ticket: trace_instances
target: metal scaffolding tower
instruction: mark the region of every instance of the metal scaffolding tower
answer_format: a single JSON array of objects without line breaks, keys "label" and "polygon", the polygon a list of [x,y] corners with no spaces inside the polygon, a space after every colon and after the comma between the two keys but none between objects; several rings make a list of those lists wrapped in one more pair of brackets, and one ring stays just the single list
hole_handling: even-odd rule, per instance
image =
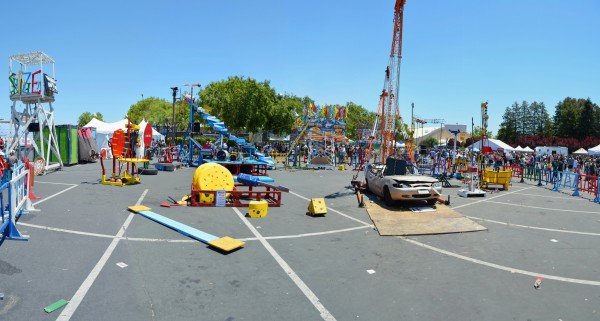
[{"label": "metal scaffolding tower", "polygon": [[33,147],[35,154],[43,159],[43,168],[36,168],[36,172],[44,173],[53,169],[60,169],[63,165],[59,150],[54,119],[54,109],[52,104],[58,91],[56,85],[54,59],[43,52],[29,52],[31,53],[12,55],[9,59],[9,70],[10,98],[13,103],[11,109],[11,127],[14,132],[11,141],[6,144],[6,153],[14,151],[19,159],[27,155],[29,144]]}]

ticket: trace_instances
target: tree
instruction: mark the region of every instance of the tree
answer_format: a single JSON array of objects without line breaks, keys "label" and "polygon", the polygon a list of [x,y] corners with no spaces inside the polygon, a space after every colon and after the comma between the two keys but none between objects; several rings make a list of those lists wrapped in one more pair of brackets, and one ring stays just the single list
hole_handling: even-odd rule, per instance
[{"label": "tree", "polygon": [[357,130],[363,129],[367,129],[372,130],[375,121],[376,113],[369,111],[361,105],[351,102],[347,102],[345,106],[347,111],[346,128],[346,136],[350,139],[355,140],[359,140],[364,137],[359,137],[361,133]]},{"label": "tree", "polygon": [[[472,136],[473,138],[478,140],[481,139],[481,138],[484,133],[484,132],[481,126],[474,126]],[[492,138],[493,136],[493,132],[489,130],[487,132],[487,136],[488,138]]]},{"label": "tree", "polygon": [[557,104],[554,119],[555,128],[554,129],[554,135],[557,137],[576,137],[578,131],[579,123],[579,116],[581,112],[581,108],[579,106],[580,102],[576,99],[568,97],[562,101]]},{"label": "tree", "polygon": [[144,119],[148,122],[154,124],[162,124],[167,120],[171,121],[172,117],[172,104],[164,99],[154,97],[150,97],[141,100],[130,106],[127,115],[129,117],[130,121],[137,124]]},{"label": "tree", "polygon": [[99,112],[97,112],[94,114],[90,112],[84,112],[79,116],[78,121],[78,126],[81,127],[85,126],[88,123],[94,118],[99,119],[97,120],[103,121],[103,115]]},{"label": "tree", "polygon": [[[507,107],[503,116],[503,120],[498,131],[498,139],[503,141],[510,142],[514,141],[518,137],[517,120],[517,111],[519,106],[516,102],[511,106]],[[473,136],[481,136],[474,133]]]},{"label": "tree", "polygon": [[589,98],[582,102],[581,110],[578,124],[577,137],[581,138],[588,137],[595,137],[600,136],[600,130],[598,127],[600,124],[600,119],[597,118],[598,112],[597,113],[598,106],[591,102]]},{"label": "tree", "polygon": [[540,135],[548,137],[552,135],[552,123],[548,112],[543,102],[537,102],[535,101],[531,103],[530,108],[532,110],[533,116],[531,128],[528,132],[529,135]]},{"label": "tree", "polygon": [[557,104],[554,119],[554,136],[558,137],[582,139],[586,137],[600,137],[600,107],[589,99],[577,99],[568,97]]},{"label": "tree", "polygon": [[530,104],[524,100],[521,104],[516,102],[510,106],[506,108],[498,133],[498,138],[504,141],[514,144],[519,137],[527,135],[550,135],[552,126],[549,115],[544,104],[535,101]]},{"label": "tree", "polygon": [[421,143],[420,141],[420,145],[423,145],[429,148],[434,147],[434,146],[439,144],[439,142],[437,138],[433,137],[426,137]]},{"label": "tree", "polygon": [[277,134],[290,133],[295,120],[301,114],[304,104],[302,99],[292,95],[277,95],[276,101],[268,111],[267,118],[263,130],[269,131]]},{"label": "tree", "polygon": [[255,132],[265,128],[268,119],[273,106],[277,101],[277,96],[275,90],[271,88],[268,81],[259,82],[254,79],[237,76],[230,77],[226,80],[210,83],[204,90],[200,92],[201,106],[210,108],[213,115],[224,121],[231,130],[246,130],[251,132]]}]

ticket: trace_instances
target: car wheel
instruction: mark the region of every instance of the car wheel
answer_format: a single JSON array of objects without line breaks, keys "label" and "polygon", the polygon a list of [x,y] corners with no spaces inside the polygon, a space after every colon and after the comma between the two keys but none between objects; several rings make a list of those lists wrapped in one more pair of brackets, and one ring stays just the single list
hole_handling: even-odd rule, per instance
[{"label": "car wheel", "polygon": [[427,199],[427,203],[429,206],[433,206],[432,207],[436,205],[437,201],[437,199],[429,199],[428,201]]},{"label": "car wheel", "polygon": [[365,187],[366,191],[370,192],[368,191],[370,191],[369,188],[369,184],[368,179],[365,178]]},{"label": "car wheel", "polygon": [[384,203],[388,206],[392,206],[394,205],[394,201],[391,196],[391,194],[388,187],[386,185],[384,188],[383,195]]}]

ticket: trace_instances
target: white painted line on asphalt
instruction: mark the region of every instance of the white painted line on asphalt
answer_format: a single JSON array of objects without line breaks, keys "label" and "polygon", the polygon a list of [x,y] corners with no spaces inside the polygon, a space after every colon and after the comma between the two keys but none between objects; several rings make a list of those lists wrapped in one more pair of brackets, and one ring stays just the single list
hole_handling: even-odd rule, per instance
[{"label": "white painted line on asphalt", "polygon": [[[45,230],[95,237],[115,239],[119,237],[112,235],[88,232],[66,229],[58,228],[26,223],[16,222],[19,225]],[[370,226],[360,226],[356,227],[319,232],[298,234],[292,235],[270,236],[265,237],[265,239],[286,239],[307,237],[339,233],[368,228]],[[123,236],[118,239],[129,241],[150,242],[182,243],[196,243],[196,240],[184,239],[168,239],[154,238],[132,237]],[[252,237],[250,238],[239,238],[239,240],[246,241],[255,241],[259,239]]]},{"label": "white painted line on asphalt", "polygon": [[[334,209],[328,206],[328,209],[340,215],[352,220],[360,223],[366,226],[373,227],[373,225],[351,216]],[[306,197],[291,191],[289,193],[307,201],[310,201],[310,199]]]},{"label": "white painted line on asphalt", "polygon": [[41,181],[37,181],[36,179],[35,183],[51,184],[56,185],[65,185],[70,186],[77,185],[79,184],[65,183],[51,182]]},{"label": "white painted line on asphalt", "polygon": [[596,236],[600,236],[600,233],[585,232],[569,230],[563,230],[559,229],[547,228],[532,226],[516,224],[512,223],[504,222],[493,220],[470,216],[466,216],[467,218],[498,224],[523,228],[554,232],[583,235]]},{"label": "white painted line on asphalt", "polygon": [[18,225],[41,229],[66,233],[76,234],[80,235],[97,237],[106,238],[115,238],[115,236],[113,235],[94,233],[80,231],[58,228],[45,226],[27,223],[25,223],[17,222]]},{"label": "white painted line on asphalt", "polygon": [[38,201],[33,203],[34,206],[44,202],[57,196],[74,188],[78,186],[80,186],[75,184],[63,190],[49,196],[42,199]]},{"label": "white painted line on asphalt", "polygon": [[399,236],[397,237],[405,241],[424,248],[443,254],[473,263],[497,269],[509,272],[536,277],[541,277],[548,279],[564,282],[587,285],[600,286],[600,281],[588,280],[571,278],[549,275],[537,272],[526,271],[489,262],[469,257],[445,250],[404,237]]},{"label": "white painted line on asphalt", "polygon": [[261,243],[269,253],[270,253],[280,266],[309,300],[318,311],[323,320],[330,321],[336,320],[332,314],[327,310],[312,291],[302,280],[287,263],[276,251],[270,244],[258,231],[236,207],[232,207],[234,211],[238,216],[251,231]]},{"label": "white painted line on asphalt", "polygon": [[122,237],[123,240],[129,241],[150,242],[156,242],[177,243],[198,243],[198,241],[197,240],[189,239],[167,239],[151,238],[131,237]]},{"label": "white painted line on asphalt", "polygon": [[271,236],[263,237],[268,240],[279,239],[284,239],[297,238],[322,235],[333,234],[337,233],[357,230],[361,229],[370,228],[370,226],[363,225],[363,226],[334,230],[325,231],[321,232],[306,233],[294,235]]},{"label": "white painted line on asphalt", "polygon": [[600,214],[600,210],[596,211],[590,211],[574,210],[566,209],[550,208],[534,206],[511,203],[494,201],[487,201],[490,203],[513,206],[537,209],[555,211],[568,212],[579,213]]},{"label": "white painted line on asphalt", "polygon": [[477,204],[482,202],[486,202],[492,199],[499,198],[497,197],[502,197],[508,195],[532,188],[535,186],[530,186],[532,187],[529,187],[513,191],[505,193],[484,199],[465,204],[460,205],[456,206],[453,206],[452,209],[456,209],[472,205]]},{"label": "white painted line on asphalt", "polygon": [[588,201],[587,199],[576,197],[568,197],[552,196],[540,195],[536,194],[524,193],[519,193],[519,195],[523,195],[539,197],[545,198],[558,199],[568,200],[583,201]]},{"label": "white painted line on asphalt", "polygon": [[[128,227],[134,216],[134,213],[130,213],[118,232],[100,259],[68,303],[56,320],[59,321],[68,321],[72,316],[93,284],[95,280],[109,259]],[[140,205],[149,190],[147,188],[141,195],[135,205]]]}]

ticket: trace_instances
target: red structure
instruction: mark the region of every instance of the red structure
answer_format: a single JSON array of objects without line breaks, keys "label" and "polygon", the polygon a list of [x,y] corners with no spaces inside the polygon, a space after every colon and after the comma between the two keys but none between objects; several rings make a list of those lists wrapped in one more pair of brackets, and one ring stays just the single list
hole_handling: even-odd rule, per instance
[{"label": "red structure", "polygon": [[[396,0],[394,11],[394,21],[392,43],[388,65],[385,71],[385,80],[378,107],[378,114],[373,132],[380,135],[381,143],[381,152],[380,161],[384,162],[387,157],[394,154],[394,147],[396,128],[396,120],[400,119],[400,114],[398,104],[398,99],[400,75],[400,69],[402,52],[403,16],[404,6],[407,0]],[[369,148],[369,151],[372,147],[372,141]]]},{"label": "red structure", "polygon": [[[259,201],[263,200],[267,201],[269,207],[281,207],[281,191],[268,186],[247,186],[242,184],[236,183],[233,191],[226,193],[229,194],[225,207],[249,207],[250,201]],[[216,207],[216,191],[195,190],[192,186],[189,204],[194,207]],[[209,199],[209,202],[202,202],[200,198],[202,194]]]}]

